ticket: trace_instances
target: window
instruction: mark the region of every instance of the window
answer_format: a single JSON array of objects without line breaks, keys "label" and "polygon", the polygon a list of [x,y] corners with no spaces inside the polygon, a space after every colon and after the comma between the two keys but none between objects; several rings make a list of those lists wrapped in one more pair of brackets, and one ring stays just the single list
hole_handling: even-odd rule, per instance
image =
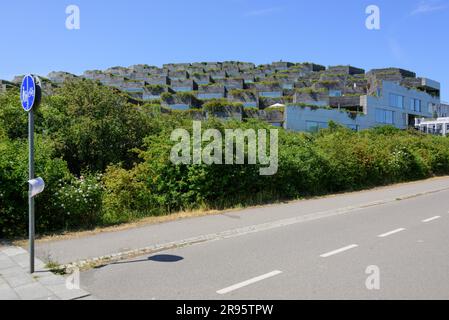
[{"label": "window", "polygon": [[284,83],[283,85],[282,83],[282,88],[287,90],[292,89],[294,88],[294,84],[292,84]]},{"label": "window", "polygon": [[174,110],[186,110],[190,109],[189,105],[185,104],[171,104],[173,105],[169,105],[169,109],[170,108]]},{"label": "window", "polygon": [[332,97],[341,97],[342,95],[342,91],[340,90],[329,90],[329,96]]},{"label": "window", "polygon": [[310,121],[306,121],[306,131],[311,133],[315,133],[319,131],[320,129],[327,128],[327,123],[322,122]]},{"label": "window", "polygon": [[395,94],[390,94],[389,97],[389,103],[391,107],[393,107],[403,109],[404,107],[404,96],[399,95]]},{"label": "window", "polygon": [[283,93],[281,92],[260,92],[259,95],[263,97],[276,98],[282,97]]},{"label": "window", "polygon": [[245,102],[243,103],[244,107],[249,108],[256,108],[257,106],[257,102]]},{"label": "window", "polygon": [[188,92],[193,90],[193,88],[191,87],[172,87],[173,90],[177,92]]},{"label": "window", "polygon": [[394,124],[394,112],[392,111],[381,109],[376,109],[376,122],[386,124]]},{"label": "window", "polygon": [[200,99],[206,99],[204,100],[211,99],[217,99],[225,97],[223,93],[201,93],[196,96]]},{"label": "window", "polygon": [[139,93],[143,91],[143,89],[141,88],[124,88],[124,91],[132,93]]},{"label": "window", "polygon": [[417,99],[413,99],[412,97],[411,101],[411,105],[410,109],[413,111],[417,112],[421,112],[422,111],[421,104],[421,100]]},{"label": "window", "polygon": [[226,84],[225,87],[226,89],[230,91],[230,90],[239,89],[243,89],[242,85],[240,84]]},{"label": "window", "polygon": [[160,95],[156,95],[144,94],[143,96],[143,100],[153,100],[160,99],[161,97]]}]

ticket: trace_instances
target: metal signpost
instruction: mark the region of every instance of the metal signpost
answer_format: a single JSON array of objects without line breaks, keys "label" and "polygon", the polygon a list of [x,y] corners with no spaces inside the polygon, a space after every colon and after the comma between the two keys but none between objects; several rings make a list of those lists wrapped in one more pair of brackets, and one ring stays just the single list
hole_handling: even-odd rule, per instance
[{"label": "metal signpost", "polygon": [[30,273],[34,273],[34,249],[35,227],[35,221],[34,198],[36,195],[42,192],[45,186],[44,182],[42,178],[34,179],[34,164],[34,115],[33,108],[36,109],[40,103],[41,95],[41,87],[39,78],[32,75],[28,75],[23,78],[20,92],[20,96],[23,109],[28,113],[28,124],[29,146],[29,191],[28,195],[29,205],[29,243],[30,265]]}]

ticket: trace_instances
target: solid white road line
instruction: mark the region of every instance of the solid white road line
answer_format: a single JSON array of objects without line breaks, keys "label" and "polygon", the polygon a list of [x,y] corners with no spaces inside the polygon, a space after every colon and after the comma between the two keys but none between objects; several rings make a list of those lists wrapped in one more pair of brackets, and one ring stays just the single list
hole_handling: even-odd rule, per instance
[{"label": "solid white road line", "polygon": [[441,218],[441,216],[436,216],[434,217],[429,218],[421,221],[424,223],[427,223]]},{"label": "solid white road line", "polygon": [[387,237],[392,235],[406,230],[405,228],[401,228],[394,230],[380,235],[377,237],[382,238]]},{"label": "solid white road line", "polygon": [[353,244],[346,247],[341,248],[327,253],[320,255],[320,257],[325,258],[341,253],[355,248],[359,246],[357,244]]},{"label": "solid white road line", "polygon": [[277,270],[251,279],[234,285],[217,291],[218,294],[223,295],[241,288],[255,283],[264,280],[278,275],[282,273],[282,271]]}]

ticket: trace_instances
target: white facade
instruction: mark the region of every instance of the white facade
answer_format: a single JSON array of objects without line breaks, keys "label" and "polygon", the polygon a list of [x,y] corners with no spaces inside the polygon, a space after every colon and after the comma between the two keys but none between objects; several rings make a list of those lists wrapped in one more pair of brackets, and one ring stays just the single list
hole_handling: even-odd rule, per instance
[{"label": "white facade", "polygon": [[444,117],[446,118],[428,119],[416,119],[416,128],[420,130],[422,132],[430,134],[446,136],[449,134],[449,117]]}]

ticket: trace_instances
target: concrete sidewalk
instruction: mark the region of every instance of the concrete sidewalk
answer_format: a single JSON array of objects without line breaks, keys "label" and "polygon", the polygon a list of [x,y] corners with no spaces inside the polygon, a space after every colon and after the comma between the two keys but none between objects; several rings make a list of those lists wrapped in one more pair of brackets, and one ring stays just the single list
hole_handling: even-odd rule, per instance
[{"label": "concrete sidewalk", "polygon": [[81,289],[69,289],[66,284],[66,279],[62,276],[56,275],[46,269],[44,263],[37,258],[35,262],[35,268],[36,272],[33,275],[29,274],[29,253],[22,248],[3,245],[0,244],[0,300],[73,300],[89,296],[89,293]]},{"label": "concrete sidewalk", "polygon": [[308,219],[316,219],[332,215],[354,213],[367,207],[378,206],[408,198],[445,190],[449,189],[449,177],[441,177],[418,182],[408,183],[365,191],[345,194],[316,199],[299,201],[288,203],[228,212],[216,215],[181,220],[159,224],[149,225],[113,232],[106,232],[74,239],[38,242],[37,247],[37,255],[45,260],[49,259],[61,264],[67,264],[84,260],[107,256],[112,256],[136,249],[163,246],[169,244],[186,244],[186,239],[191,242],[204,239],[208,241],[216,237],[222,237],[242,230],[245,232],[259,227],[266,228],[273,224],[282,224],[289,219],[289,223],[301,222],[301,218]]}]

